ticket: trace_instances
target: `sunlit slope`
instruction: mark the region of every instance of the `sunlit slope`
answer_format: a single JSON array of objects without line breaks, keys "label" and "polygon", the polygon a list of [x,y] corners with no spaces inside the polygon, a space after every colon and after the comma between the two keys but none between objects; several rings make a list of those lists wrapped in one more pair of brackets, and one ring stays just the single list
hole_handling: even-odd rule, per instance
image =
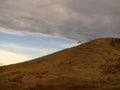
[{"label": "sunlit slope", "polygon": [[85,43],[81,45],[66,49],[50,55],[40,58],[35,59],[30,61],[18,64],[0,67],[0,90],[120,90],[120,39],[118,38],[103,38],[99,39],[93,40],[92,41]]}]

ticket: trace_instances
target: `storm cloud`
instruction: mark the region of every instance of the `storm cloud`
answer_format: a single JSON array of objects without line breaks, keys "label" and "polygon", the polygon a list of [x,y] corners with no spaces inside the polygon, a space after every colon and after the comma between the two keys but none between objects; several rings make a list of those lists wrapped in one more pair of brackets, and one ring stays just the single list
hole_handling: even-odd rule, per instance
[{"label": "storm cloud", "polygon": [[23,31],[37,33],[41,33],[51,35],[68,38],[70,39],[86,41],[89,40],[99,37],[120,37],[120,0],[0,0],[0,27],[4,28],[11,29],[18,31]]}]

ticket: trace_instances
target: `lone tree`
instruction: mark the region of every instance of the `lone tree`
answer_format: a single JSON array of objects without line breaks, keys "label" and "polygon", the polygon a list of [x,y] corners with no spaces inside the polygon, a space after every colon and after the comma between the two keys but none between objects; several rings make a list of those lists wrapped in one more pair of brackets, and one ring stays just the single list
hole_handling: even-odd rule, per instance
[{"label": "lone tree", "polygon": [[79,41],[77,43],[79,44],[83,41]]}]

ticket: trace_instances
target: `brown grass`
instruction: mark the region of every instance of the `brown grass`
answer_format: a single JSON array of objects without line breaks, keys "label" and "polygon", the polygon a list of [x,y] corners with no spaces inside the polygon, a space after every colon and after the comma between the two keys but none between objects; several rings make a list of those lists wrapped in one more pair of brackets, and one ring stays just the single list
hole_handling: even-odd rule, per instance
[{"label": "brown grass", "polygon": [[120,39],[118,38],[102,38],[100,39],[96,39],[78,46],[63,50],[53,54],[45,56],[46,57],[38,58],[27,62],[6,66],[0,67],[0,90],[119,90],[120,88]]}]

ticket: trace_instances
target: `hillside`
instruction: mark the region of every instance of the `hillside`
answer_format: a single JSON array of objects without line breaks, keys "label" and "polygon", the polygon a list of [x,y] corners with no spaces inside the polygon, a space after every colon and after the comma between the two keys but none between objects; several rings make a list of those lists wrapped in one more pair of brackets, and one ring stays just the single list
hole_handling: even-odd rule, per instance
[{"label": "hillside", "polygon": [[27,62],[12,65],[0,67],[0,90],[120,90],[120,39],[118,38],[101,38],[99,39],[93,40],[89,42],[82,44],[81,45],[66,49],[44,57],[35,59]]}]

